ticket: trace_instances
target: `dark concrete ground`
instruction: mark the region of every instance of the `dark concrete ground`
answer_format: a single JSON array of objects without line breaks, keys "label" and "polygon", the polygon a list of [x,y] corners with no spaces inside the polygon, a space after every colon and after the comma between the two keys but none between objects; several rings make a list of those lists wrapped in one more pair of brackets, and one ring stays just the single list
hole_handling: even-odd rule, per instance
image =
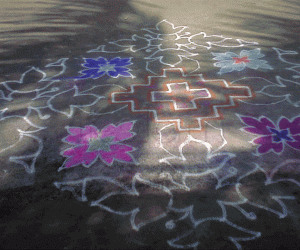
[{"label": "dark concrete ground", "polygon": [[1,230],[0,245],[2,249],[270,249],[298,249],[300,241],[300,111],[300,62],[299,49],[300,6],[297,0],[228,1],[176,0],[162,1],[96,0],[10,1],[0,0],[0,142],[0,226]]}]

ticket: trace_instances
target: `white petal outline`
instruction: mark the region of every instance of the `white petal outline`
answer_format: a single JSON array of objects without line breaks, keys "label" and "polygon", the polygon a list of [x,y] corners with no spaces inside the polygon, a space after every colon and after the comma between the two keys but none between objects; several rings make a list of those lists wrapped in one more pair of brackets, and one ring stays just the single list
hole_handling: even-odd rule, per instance
[{"label": "white petal outline", "polygon": [[[97,103],[100,99],[104,99],[106,97],[93,94],[88,94],[84,93],[87,91],[81,92],[79,93],[78,87],[75,84],[72,88],[65,91],[60,92],[55,95],[52,96],[47,102],[48,106],[52,111],[60,113],[67,116],[69,118],[73,117],[74,111],[75,107],[76,108],[86,113],[90,113],[81,108],[86,107],[92,106]],[[55,109],[51,103],[51,101],[57,97],[58,96],[68,92],[73,91],[73,89],[75,93],[74,93],[73,97],[79,96],[83,96],[87,95],[92,96],[96,98],[91,104],[81,105],[69,105],[70,111],[70,113]]]},{"label": "white petal outline", "polygon": [[181,161],[186,161],[186,159],[183,153],[183,147],[187,145],[191,142],[195,142],[206,147],[207,151],[206,159],[208,160],[210,159],[228,143],[224,136],[223,131],[223,129],[217,128],[213,126],[207,122],[204,122],[208,125],[217,130],[220,130],[220,134],[223,141],[222,145],[221,145],[216,149],[212,152],[212,146],[210,143],[200,140],[194,138],[190,135],[187,136],[185,141],[180,145],[179,146],[178,151],[180,155],[181,156],[177,156],[168,151],[163,145],[162,140],[162,131],[169,127],[174,126],[176,126],[174,124],[170,124],[165,126],[159,130],[160,142],[160,148],[164,150],[164,151],[171,156],[167,157],[166,157],[159,160],[160,163],[164,162],[165,163],[169,165],[173,165],[168,161],[173,159],[177,159]]},{"label": "white petal outline", "polygon": [[[151,28],[147,29],[145,28],[141,30],[147,31],[153,34],[155,34],[159,36],[159,35],[170,34],[177,34],[181,32],[187,28],[189,27],[185,26],[181,26],[175,27],[175,25],[174,24],[170,22],[165,19],[161,21],[156,24],[156,28],[155,29]],[[161,33],[161,31],[159,27],[160,23],[161,25],[162,23],[166,23],[172,26],[173,31],[174,30],[178,28],[180,28],[180,30],[176,32],[172,33]]]},{"label": "white petal outline", "polygon": [[[118,188],[121,188],[122,191],[113,191],[104,195],[100,198],[96,200],[91,201],[90,205],[99,207],[111,213],[123,216],[127,216],[130,215],[130,220],[131,226],[135,231],[139,231],[143,227],[148,224],[161,219],[167,216],[167,213],[163,213],[149,220],[136,224],[135,219],[138,214],[140,210],[138,207],[130,211],[123,212],[115,210],[100,203],[102,202],[110,197],[117,195],[126,195],[139,196],[140,194],[136,188],[136,183],[139,182],[147,185],[151,187],[162,191],[169,195],[172,195],[171,191],[166,187],[162,185],[154,183],[148,180],[142,178],[141,173],[136,173],[129,185],[125,185],[118,181],[113,178],[104,176],[91,177],[87,177],[82,180],[72,181],[54,182],[53,184],[62,191],[67,190],[71,191],[78,200],[83,201],[88,201],[88,197],[86,195],[86,189],[88,182],[95,181],[104,182],[108,182],[114,185]],[[81,186],[81,196],[76,195],[75,190],[72,186]],[[65,187],[61,187],[65,185]]]},{"label": "white petal outline", "polygon": [[66,64],[65,66],[66,61],[70,58],[62,58],[60,59],[55,62],[47,64],[45,67],[62,67],[62,70],[60,72],[53,76],[49,77],[48,77],[44,80],[50,80],[59,76],[63,74],[64,72],[65,74],[66,68]]},{"label": "white petal outline", "polygon": [[[131,39],[122,39],[110,42],[108,43],[112,44],[122,47],[124,47],[128,49],[132,52],[138,52],[138,51],[146,49],[150,47],[150,40],[146,38],[139,36],[135,34],[133,35],[132,35]],[[129,41],[137,41],[137,39],[139,39],[146,40],[148,43],[149,44],[145,47],[135,50],[133,48],[137,45],[120,45],[116,42]],[[95,52],[94,50],[93,52]],[[103,50],[102,52],[104,52]]]},{"label": "white petal outline", "polygon": [[[232,241],[238,250],[242,249],[241,244],[240,246],[239,241],[246,241],[253,240],[261,236],[261,232],[253,231],[244,228],[228,220],[225,205],[229,205],[236,208],[241,211],[241,209],[238,209],[240,204],[244,204],[249,200],[240,195],[241,200],[237,202],[226,202],[218,200],[217,199],[217,203],[220,207],[221,211],[221,216],[217,217],[209,217],[202,219],[197,220],[193,215],[194,206],[193,205],[178,209],[178,208],[173,207],[173,195],[171,198],[168,206],[169,210],[178,213],[183,213],[183,216],[176,220],[172,220],[174,225],[177,221],[185,220],[183,219],[188,219],[192,224],[193,229],[189,231],[182,234],[173,239],[167,241],[169,245],[178,248],[186,248],[191,246],[195,247],[200,244],[200,241],[195,242],[190,244],[184,245],[175,244],[175,242],[189,235],[195,230],[192,230],[199,226],[207,221],[216,221],[224,223],[245,233],[253,235],[249,237],[228,237],[228,239]],[[246,212],[242,214],[249,219],[255,214]],[[236,184],[236,188],[240,187],[240,183]]]},{"label": "white petal outline", "polygon": [[[35,166],[37,159],[42,151],[43,149],[43,141],[38,137],[28,133],[23,133],[19,131],[20,133],[20,141],[22,140],[24,136],[32,138],[38,142],[39,146],[38,145],[38,149],[35,153],[26,155],[18,156],[11,156],[9,157],[9,161],[20,164],[25,168],[25,170],[28,174],[32,174],[35,173]],[[30,165],[29,165],[24,161],[28,159],[32,159],[32,161]]]},{"label": "white petal outline", "polygon": [[[278,211],[262,205],[251,202],[239,191],[239,193],[246,201],[247,199],[247,204],[251,205],[260,209],[263,209],[276,215],[281,219],[286,217],[288,215],[288,211],[287,207],[283,201],[282,200],[293,200],[297,199],[293,196],[281,196],[271,195],[271,198],[279,204],[282,210],[282,212]],[[289,181],[299,186],[300,186],[300,183],[296,181],[293,179],[281,179],[276,181],[272,181],[273,176],[280,167],[282,167],[285,163],[281,164],[275,168],[274,168],[269,177],[268,175],[264,169],[260,167],[256,162],[255,164],[255,168],[239,178],[238,181],[239,181],[248,176],[257,172],[260,172],[264,174],[266,178],[266,181],[264,182],[265,186],[283,181]],[[288,162],[294,162],[294,160],[290,161]]]},{"label": "white petal outline", "polygon": [[[46,77],[46,73],[38,68],[32,67],[30,69],[24,72],[21,76],[20,80],[12,81],[7,81],[0,83],[8,90],[12,92],[8,95],[7,100],[9,100],[9,101],[13,99],[12,95],[15,93],[25,94],[28,93],[36,93],[36,97],[40,95],[42,90],[46,89],[54,83],[57,82],[61,81],[59,80],[51,80],[51,79]],[[30,71],[34,71],[39,73],[42,75],[42,79],[41,79],[37,82],[45,82],[49,81],[49,84],[48,84],[41,88],[36,89],[29,91],[23,91],[15,90],[9,87],[9,83],[19,83],[20,85],[23,84],[24,79],[27,73],[32,72]]]},{"label": "white petal outline", "polygon": [[[20,164],[24,167],[26,172],[29,174],[33,174],[35,171],[35,164],[38,157],[42,151],[43,149],[43,141],[38,137],[34,135],[33,134],[42,130],[46,129],[46,127],[41,127],[37,125],[36,125],[30,121],[30,116],[32,113],[33,109],[29,107],[26,115],[24,116],[5,116],[5,113],[7,109],[1,110],[0,115],[0,121],[3,120],[11,118],[18,118],[22,119],[32,127],[36,129],[29,131],[24,131],[20,129],[16,129],[19,133],[19,140],[15,143],[1,150],[0,153],[1,153],[12,148],[20,142],[21,142],[24,137],[28,137],[33,139],[38,142],[38,149],[36,153],[20,156],[10,156],[9,161],[14,162]],[[30,159],[31,159],[32,157],[32,161],[30,165],[29,165],[23,160]]]},{"label": "white petal outline", "polygon": [[[119,54],[120,52],[124,52],[129,50],[129,48],[123,49],[125,50],[117,51],[109,51],[105,50],[106,45],[101,45],[99,46],[95,49],[93,49],[86,52],[89,53],[103,53],[101,52],[108,53],[114,53]],[[115,45],[120,47],[119,45],[113,44]]]},{"label": "white petal outline", "polygon": [[[148,65],[154,62],[169,66],[170,67],[174,67],[183,61],[181,57],[197,62],[197,68],[193,69],[192,72],[196,71],[200,68],[200,64],[198,60],[192,59],[189,57],[195,55],[185,56],[181,55],[177,55],[180,59],[180,61],[174,64],[166,62],[163,62],[163,58],[160,56],[155,57],[155,54],[164,51],[176,52],[179,50],[183,50],[182,47],[192,50],[198,47],[203,47],[208,50],[212,48],[212,46],[231,48],[242,47],[252,45],[257,45],[257,42],[248,42],[241,39],[234,39],[239,45],[227,45],[221,44],[228,40],[233,40],[232,38],[228,38],[218,35],[207,35],[204,31],[196,34],[192,36],[190,32],[186,32],[183,34],[179,34],[184,30],[188,28],[188,26],[179,26],[177,27],[172,23],[164,19],[156,24],[156,28],[152,29],[148,28],[141,29],[141,31],[146,31],[151,34],[145,34],[143,38],[137,34],[132,35],[129,39],[122,39],[109,42],[109,44],[112,44],[121,48],[126,48],[121,51],[109,51],[105,49],[106,45],[102,45],[95,49],[88,51],[88,53],[94,52],[99,53],[116,53],[128,51],[135,52],[133,53],[143,50],[147,51],[147,49],[152,48],[156,48],[156,51],[149,56],[143,57],[147,61],[146,70],[153,74],[158,74],[152,70]],[[175,41],[179,39],[188,39],[188,42],[183,44],[179,43],[174,43],[174,45],[178,47],[175,50],[174,48],[162,49],[160,45],[151,46],[151,41],[164,40],[164,35],[176,35]],[[134,48],[135,45],[119,45],[117,41],[136,41],[138,37],[147,41],[148,41],[148,45],[136,50]],[[206,42],[207,46],[200,45],[196,43],[191,41],[196,35],[201,35],[205,38],[214,37],[220,38],[222,41],[214,42]],[[163,23],[167,23],[173,30],[180,29],[173,33],[160,33],[160,29],[159,27]],[[152,59],[155,58],[155,60]]]},{"label": "white petal outline", "polygon": [[[289,95],[281,95],[283,96],[276,95],[272,95],[264,92],[264,90],[270,87],[284,87],[286,86],[282,84],[280,80],[279,83],[274,83],[262,77],[244,77],[237,80],[235,80],[231,83],[233,84],[238,81],[246,79],[253,79],[253,81],[260,80],[262,80],[266,82],[267,84],[267,86],[263,86],[260,90],[255,91],[256,94],[260,94],[264,95],[268,97],[283,98],[280,100],[268,103],[252,103],[248,102],[245,100],[239,100],[240,102],[255,106],[270,105],[272,105],[280,103],[285,101],[289,101]],[[275,77],[278,79],[278,76]]]}]

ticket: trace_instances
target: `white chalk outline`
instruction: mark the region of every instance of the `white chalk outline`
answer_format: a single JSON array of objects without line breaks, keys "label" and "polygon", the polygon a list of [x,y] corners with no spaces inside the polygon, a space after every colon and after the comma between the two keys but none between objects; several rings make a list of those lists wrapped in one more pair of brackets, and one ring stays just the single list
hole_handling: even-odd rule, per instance
[{"label": "white chalk outline", "polygon": [[[109,44],[113,44],[120,47],[124,47],[128,49],[124,50],[124,51],[129,50],[132,52],[138,52],[138,51],[150,48],[150,40],[146,38],[137,35],[137,34],[133,34],[130,39],[122,39],[110,42],[109,43]],[[120,42],[126,41],[130,42],[131,41],[138,42],[138,39],[145,40],[146,40],[148,44],[147,45],[146,47],[143,47],[139,49],[135,49],[133,48],[137,45],[121,45],[116,42]],[[88,52],[105,52],[107,51],[104,51],[105,47],[98,46],[100,47],[97,47],[101,49],[101,51],[99,51],[97,48],[97,51],[93,50]],[[108,53],[112,53],[114,52],[110,52]],[[103,46],[105,46],[104,44]]]},{"label": "white chalk outline", "polygon": [[[140,173],[136,173],[132,179],[131,184],[127,186],[113,178],[104,176],[92,177],[87,177],[82,180],[72,181],[54,182],[55,186],[63,191],[67,190],[71,191],[78,200],[83,201],[88,201],[86,194],[86,188],[88,182],[97,180],[100,181],[107,181],[125,191],[114,191],[107,194],[103,195],[100,199],[92,201],[90,205],[93,206],[97,206],[111,213],[117,214],[122,216],[126,216],[130,215],[130,220],[131,226],[134,230],[139,231],[141,227],[153,222],[161,219],[167,216],[167,213],[163,213],[160,215],[145,221],[138,224],[135,223],[135,219],[140,210],[139,207],[127,212],[123,212],[111,209],[110,207],[101,204],[101,202],[110,197],[116,195],[130,195],[139,196],[139,193],[136,188],[136,182],[140,182],[144,184],[148,185],[154,188],[161,190],[171,196],[172,194],[170,189],[162,185],[154,183],[148,180],[142,178]],[[75,192],[75,187],[82,185],[81,190],[81,196],[78,196]],[[62,185],[66,185],[65,187],[61,187]],[[179,186],[176,188],[184,188]],[[70,185],[71,187],[67,186]]]},{"label": "white chalk outline", "polygon": [[[9,157],[9,161],[20,164],[24,167],[26,172],[30,174],[36,173],[35,172],[35,164],[39,156],[43,149],[43,142],[39,137],[26,133],[24,133],[20,132],[20,142],[23,138],[23,136],[29,137],[35,139],[38,143],[39,144],[38,149],[36,152],[36,153],[26,155],[18,156],[11,156]],[[32,161],[30,165],[25,162],[26,159],[31,159],[32,157]]]},{"label": "white chalk outline", "polygon": [[180,145],[178,149],[180,156],[180,157],[175,155],[170,152],[163,146],[162,139],[162,131],[169,127],[174,126],[176,126],[174,124],[170,124],[165,126],[159,130],[160,142],[160,148],[161,148],[167,153],[171,156],[160,159],[159,162],[161,163],[163,162],[168,164],[169,165],[173,165],[168,161],[172,159],[177,159],[182,161],[186,161],[186,159],[183,153],[183,147],[187,145],[191,142],[195,142],[200,144],[206,147],[207,148],[207,152],[206,159],[209,160],[214,156],[214,154],[221,150],[228,143],[224,136],[223,131],[223,129],[217,128],[213,126],[207,122],[204,122],[208,125],[217,130],[220,130],[220,134],[223,141],[222,145],[221,145],[216,149],[212,151],[212,146],[210,143],[200,140],[196,139],[189,134],[184,142]]},{"label": "white chalk outline", "polygon": [[[58,93],[50,97],[47,102],[48,106],[52,111],[60,113],[67,116],[69,118],[73,117],[73,116],[75,109],[76,108],[84,112],[89,114],[89,112],[84,110],[83,108],[85,107],[89,107],[94,105],[101,99],[106,99],[104,98],[106,97],[93,94],[86,94],[85,92],[89,91],[89,90],[81,92],[79,92],[78,88],[75,84],[73,87],[64,91]],[[55,109],[51,103],[51,101],[60,95],[63,95],[68,92],[70,92],[74,91],[74,93],[72,97],[89,96],[93,96],[95,99],[91,104],[79,105],[68,105],[68,108],[70,109],[70,113]]]},{"label": "white chalk outline", "polygon": [[[195,228],[205,221],[213,220],[226,223],[226,224],[246,233],[254,235],[251,237],[228,237],[235,245],[238,249],[242,249],[242,247],[239,243],[239,241],[247,241],[255,239],[261,236],[261,232],[250,231],[231,222],[227,218],[227,213],[225,205],[234,207],[244,215],[247,219],[251,220],[255,220],[258,218],[254,212],[248,212],[239,206],[241,205],[248,204],[257,208],[265,210],[272,213],[276,215],[281,219],[285,218],[289,214],[286,204],[281,200],[293,200],[297,199],[293,196],[281,196],[271,195],[271,198],[279,204],[282,210],[283,211],[278,211],[268,207],[260,205],[250,201],[241,193],[240,188],[242,185],[240,182],[242,179],[248,176],[257,172],[261,172],[265,174],[266,180],[264,183],[266,186],[272,184],[280,182],[287,181],[297,185],[300,188],[300,182],[290,178],[283,178],[274,181],[272,180],[277,171],[282,167],[288,164],[292,163],[296,163],[300,164],[300,160],[296,159],[291,159],[293,160],[288,160],[274,168],[269,176],[267,174],[265,170],[263,169],[256,163],[254,168],[238,178],[238,183],[235,184],[235,189],[241,200],[237,202],[226,202],[218,200],[217,202],[222,210],[222,217],[210,217],[198,220],[194,219],[193,212],[194,207],[193,205],[186,207],[182,209],[178,209],[173,207],[173,195],[171,198],[169,205],[169,209],[177,213],[184,213],[183,216],[176,220],[171,220],[166,223],[166,227],[169,229],[173,229],[175,226],[175,222],[188,218],[192,222],[193,228]],[[199,245],[200,241],[195,242],[187,245],[183,245],[175,244],[175,242],[191,234],[194,230],[191,230],[186,233],[182,234],[176,238],[167,241],[169,245],[174,247],[179,248],[195,247]]]},{"label": "white chalk outline", "polygon": [[[28,137],[32,138],[38,142],[38,148],[37,153],[20,156],[11,156],[9,157],[9,161],[17,163],[22,165],[27,173],[32,174],[35,172],[35,164],[38,157],[42,151],[43,149],[43,142],[39,137],[32,135],[32,134],[40,131],[44,129],[46,129],[46,127],[42,127],[38,126],[31,122],[29,118],[33,109],[29,108],[28,109],[28,113],[24,116],[4,116],[7,109],[1,110],[0,117],[0,121],[3,120],[11,118],[18,118],[22,119],[31,126],[37,129],[29,131],[24,131],[20,129],[16,129],[19,133],[19,140],[13,144],[1,150],[0,153],[1,153],[12,148],[20,142],[21,142],[24,137]],[[24,160],[29,159],[32,158],[32,162],[29,166]]]},{"label": "white chalk outline", "polygon": [[[196,49],[196,47],[203,47],[209,50],[214,46],[226,48],[234,48],[243,47],[251,45],[257,45],[260,43],[254,42],[250,42],[240,39],[236,39],[225,37],[222,35],[207,35],[206,32],[201,32],[188,37],[187,37],[190,43],[187,48],[188,48],[191,46],[189,45],[196,46],[192,49]],[[197,42],[190,41],[195,37],[200,35],[204,36],[203,37],[203,38],[216,37],[222,39],[221,41],[215,42],[205,42],[209,45],[207,46],[202,45],[195,43]],[[222,43],[228,40],[233,40],[237,41],[239,45],[224,45],[220,44]]]},{"label": "white chalk outline", "polygon": [[[9,101],[15,99],[11,96],[15,93],[25,94],[28,93],[36,93],[36,97],[37,97],[42,94],[41,91],[48,88],[50,86],[54,83],[57,82],[59,82],[59,80],[51,80],[50,83],[49,80],[50,79],[46,77],[46,73],[38,68],[32,67],[30,69],[24,72],[21,76],[20,80],[12,81],[7,81],[0,83],[1,84],[9,91],[10,91],[10,95],[9,93],[8,96],[3,98]],[[28,91],[23,91],[15,90],[10,87],[9,86],[10,83],[16,83],[23,84],[24,79],[27,73],[32,72],[30,71],[34,71],[39,73],[42,74],[42,79],[39,80],[38,83],[42,82],[49,82],[48,84],[47,84],[41,88]]]},{"label": "white chalk outline", "polygon": [[[13,99],[12,95],[15,93],[21,93],[19,94],[26,93],[36,93],[36,98],[40,96],[42,94],[41,91],[47,88],[52,85],[52,84],[61,81],[59,80],[50,80],[64,73],[66,69],[66,67],[65,62],[69,59],[67,58],[62,58],[57,61],[53,63],[48,64],[44,67],[62,67],[61,71],[55,75],[51,77],[47,77],[47,74],[43,71],[38,68],[34,67],[32,67],[26,71],[21,75],[20,80],[9,81],[1,82],[0,84],[4,86],[7,90],[11,91],[7,98],[1,93],[5,99],[9,101]],[[32,72],[30,71],[34,71],[41,74],[42,78],[38,81],[38,83],[42,82],[46,82],[49,81],[49,84],[47,84],[41,88],[36,89],[29,91],[23,91],[15,90],[10,87],[9,86],[10,83],[19,83],[20,85],[24,83],[24,79],[27,73]],[[57,89],[55,89],[51,91],[57,91]]]},{"label": "white chalk outline", "polygon": [[[139,31],[145,31],[151,34],[144,34],[144,36],[140,36],[137,34],[132,35],[131,38],[118,40],[107,42],[120,48],[126,48],[120,51],[116,51],[106,50],[106,45],[101,45],[94,49],[88,51],[88,53],[116,53],[128,51],[135,53],[139,51],[145,50],[145,52],[151,52],[151,50],[155,50],[152,54],[143,58],[146,60],[146,70],[154,74],[158,74],[161,72],[155,72],[150,68],[151,63],[159,63],[163,65],[167,65],[169,67],[175,67],[182,62],[183,58],[196,62],[197,67],[189,72],[192,73],[200,69],[200,65],[199,61],[191,58],[189,58],[200,54],[196,53],[192,53],[181,48],[184,47],[190,50],[194,50],[198,47],[203,47],[209,50],[214,46],[219,47],[230,48],[234,48],[247,46],[258,45],[258,42],[250,42],[240,39],[227,38],[223,36],[217,35],[208,35],[204,32],[202,32],[192,35],[189,31],[182,34],[179,34],[189,27],[187,26],[176,26],[172,23],[164,19],[156,24],[156,28],[144,28]],[[174,45],[178,48],[168,48],[162,49],[160,45],[153,44],[153,41],[164,40],[164,36],[169,36],[172,35],[176,35],[175,41],[182,39],[187,39],[188,42],[183,44],[174,42]],[[180,55],[178,52],[179,61],[176,63],[171,63],[163,62],[164,56],[155,56],[156,54],[165,51],[169,52],[173,54],[178,51],[183,51],[185,55]],[[201,45],[196,43],[191,40],[197,35],[203,35],[203,38],[216,37],[221,39],[221,41],[215,42],[206,42],[208,46]],[[138,39],[142,39],[147,40],[148,44],[143,47],[138,49],[134,49],[135,44],[131,45],[122,45],[117,43],[126,41],[128,42],[132,41],[135,43]],[[161,24],[167,24],[175,31],[171,33],[164,33],[164,30],[159,28]],[[223,45],[221,44],[228,40],[235,40],[239,45]]]},{"label": "white chalk outline", "polygon": [[[192,223],[192,227],[195,228],[201,224],[207,221],[218,221],[224,223],[241,231],[249,234],[253,236],[249,237],[229,237],[227,238],[233,242],[237,249],[242,249],[241,244],[240,246],[239,241],[247,241],[255,239],[261,236],[261,232],[257,232],[246,229],[228,220],[227,215],[227,211],[225,205],[233,207],[237,209],[248,219],[252,220],[256,218],[254,213],[248,213],[243,210],[238,206],[249,202],[246,198],[242,196],[239,190],[240,183],[235,184],[235,189],[240,197],[240,201],[234,202],[227,202],[219,200],[216,201],[220,207],[222,212],[222,215],[218,217],[210,217],[199,219],[200,220],[195,219],[193,215],[194,205],[191,205],[180,209],[173,207],[173,195],[171,198],[168,207],[169,210],[178,213],[184,213],[179,219],[168,221],[165,226],[169,229],[173,229],[177,221],[182,221],[180,220],[188,219]],[[186,232],[173,239],[166,241],[171,246],[178,248],[196,247],[200,244],[200,240],[191,244],[185,245],[175,244],[175,242],[193,233],[193,229],[186,233]],[[170,222],[172,222],[173,227],[169,227]],[[218,188],[216,186],[216,191]]]},{"label": "white chalk outline", "polygon": [[[181,185],[174,181],[171,174],[167,172],[161,174],[161,177],[169,179],[174,186],[170,188],[167,187],[142,178],[140,173],[135,174],[130,184],[126,185],[110,177],[103,176],[93,177],[87,177],[82,180],[72,181],[55,182],[54,185],[63,191],[68,190],[72,192],[76,198],[82,201],[88,201],[86,194],[87,183],[94,180],[107,181],[119,188],[120,188],[124,191],[113,191],[107,194],[105,194],[99,199],[91,201],[91,206],[97,206],[111,213],[123,216],[130,216],[131,227],[138,232],[142,227],[166,217],[170,211],[184,215],[175,220],[174,219],[167,221],[165,225],[167,229],[171,230],[175,228],[177,222],[186,219],[191,221],[193,229],[182,233],[175,238],[166,241],[171,246],[177,248],[187,248],[194,247],[194,250],[201,243],[200,240],[186,245],[177,244],[176,242],[192,233],[196,227],[207,221],[217,221],[228,225],[240,231],[250,235],[249,237],[237,237],[229,236],[228,239],[240,250],[242,249],[240,242],[253,240],[258,238],[262,235],[261,232],[249,230],[230,221],[227,214],[226,206],[230,206],[235,208],[245,216],[249,220],[256,220],[258,216],[253,212],[248,212],[239,206],[246,204],[253,206],[259,209],[263,209],[276,215],[280,218],[285,218],[288,214],[287,207],[281,199],[294,200],[295,197],[291,196],[270,196],[282,207],[282,212],[251,202],[241,193],[240,188],[243,185],[239,182],[244,178],[259,171],[266,173],[257,163],[254,168],[238,178],[238,181],[235,185],[235,189],[240,199],[239,201],[233,202],[229,202],[218,200],[216,202],[220,207],[222,212],[221,216],[196,219],[193,217],[194,204],[180,209],[173,206],[174,198],[172,190],[180,188],[189,192],[189,188],[185,185]],[[136,217],[140,210],[138,207],[129,211],[118,211],[100,203],[108,198],[117,195],[132,195],[139,196],[139,193],[136,189],[136,182],[138,181],[158,189],[170,195],[170,199],[167,207],[167,211],[155,217],[137,224],[135,222]],[[300,187],[300,183],[292,179],[281,179],[274,181],[272,179],[276,172],[287,164],[292,163],[300,163],[300,160],[296,159],[279,165],[273,170],[267,179],[264,184],[267,185],[283,181],[289,181]],[[75,191],[76,186],[81,186],[80,190],[81,194],[78,196]],[[212,173],[211,170],[210,172],[202,173],[198,176],[208,175]],[[215,172],[216,168],[212,171]]]},{"label": "white chalk outline", "polygon": [[[290,200],[294,200],[297,198],[293,196],[282,196],[270,195],[271,199],[275,200],[280,206],[282,208],[282,212],[274,210],[274,209],[258,204],[249,201],[239,190],[239,194],[246,200],[247,200],[247,204],[256,207],[260,209],[263,209],[276,215],[281,219],[286,217],[288,215],[288,211],[287,207],[283,201],[281,200],[283,199]],[[255,164],[255,168],[251,171],[248,172],[244,175],[238,178],[239,183],[243,178],[244,178],[251,174],[258,172],[262,172],[265,176],[266,177],[266,181],[264,182],[265,186],[280,182],[287,181],[291,182],[295,184],[300,187],[300,183],[293,179],[280,179],[276,181],[273,181],[272,179],[274,175],[279,169],[281,167],[285,165],[286,163],[283,163],[274,168],[269,176],[268,175],[264,169],[260,167],[256,162]],[[247,213],[244,209],[240,208],[239,210],[244,212]],[[292,163],[296,161],[295,160],[291,160],[287,162],[289,163],[292,162]],[[256,215],[252,212],[253,216],[254,215],[253,219],[256,219]],[[298,164],[300,160],[297,160]]]},{"label": "white chalk outline", "polygon": [[[300,88],[300,82],[298,82],[282,78],[281,76],[276,76],[275,78],[277,82],[277,83],[274,84],[269,86],[267,86],[262,90],[265,90],[269,88],[284,88],[288,86],[282,82],[289,83],[299,85]],[[292,106],[296,107],[300,107],[300,101],[294,102],[292,101],[290,97],[292,92],[294,91],[290,91],[288,94],[282,95],[276,95],[263,92],[261,92],[265,95],[272,97],[280,97],[284,98],[283,101],[285,100],[291,104]]]},{"label": "white chalk outline", "polygon": [[[268,94],[263,92],[267,87],[274,86],[278,86],[278,84],[272,82],[262,77],[245,77],[238,79],[231,82],[232,85],[236,82],[248,79],[250,79],[254,81],[256,81],[256,79],[262,80],[268,83],[266,86],[262,86],[261,90],[255,91],[256,96],[257,94],[261,94],[270,97],[281,98],[283,97],[281,96],[272,96]],[[240,102],[255,106],[270,105],[272,105],[280,103],[285,101],[286,99],[287,101],[287,97],[284,97],[283,99],[278,101],[267,103],[257,103],[257,101],[256,99],[256,103],[252,103],[248,102],[245,100],[239,100]]]},{"label": "white chalk outline", "polygon": [[189,27],[187,26],[177,26],[176,28],[174,24],[170,22],[165,19],[163,19],[163,20],[157,23],[155,28],[143,28],[142,30],[146,31],[158,36],[158,39],[162,33],[161,32],[160,25],[163,24],[168,24],[173,30],[180,29],[180,30],[173,33],[163,33],[163,35],[170,35],[177,34],[181,32],[187,28]]},{"label": "white chalk outline", "polygon": [[61,58],[56,61],[57,62],[50,63],[45,66],[46,68],[51,67],[62,67],[62,70],[60,72],[53,76],[46,78],[46,80],[49,80],[57,77],[63,74],[64,72],[65,74],[66,68],[66,64],[65,66],[66,61],[70,58]]}]

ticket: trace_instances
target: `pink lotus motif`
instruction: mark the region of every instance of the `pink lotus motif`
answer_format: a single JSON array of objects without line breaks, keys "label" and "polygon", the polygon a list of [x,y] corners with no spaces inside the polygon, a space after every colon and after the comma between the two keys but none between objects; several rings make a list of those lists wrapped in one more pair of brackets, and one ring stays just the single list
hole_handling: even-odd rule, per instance
[{"label": "pink lotus motif", "polygon": [[297,117],[290,121],[287,118],[283,117],[278,120],[277,125],[275,125],[272,121],[265,117],[262,117],[258,119],[251,117],[240,117],[243,123],[250,126],[242,129],[250,133],[257,134],[262,136],[257,138],[253,140],[253,143],[260,145],[257,150],[259,154],[263,154],[273,150],[276,153],[282,153],[285,144],[293,148],[300,150],[300,117]]},{"label": "pink lotus motif", "polygon": [[113,123],[107,126],[100,131],[94,125],[85,126],[84,128],[72,127],[66,127],[70,135],[69,135],[62,140],[75,146],[62,152],[61,155],[69,158],[64,163],[62,167],[60,167],[58,171],[63,169],[77,166],[81,164],[85,167],[90,167],[94,163],[95,163],[98,157],[105,163],[108,165],[112,165],[115,159],[122,162],[134,162],[133,158],[130,153],[135,150],[133,147],[119,143],[133,137],[136,133],[130,132],[135,122],[126,122],[116,126]]}]

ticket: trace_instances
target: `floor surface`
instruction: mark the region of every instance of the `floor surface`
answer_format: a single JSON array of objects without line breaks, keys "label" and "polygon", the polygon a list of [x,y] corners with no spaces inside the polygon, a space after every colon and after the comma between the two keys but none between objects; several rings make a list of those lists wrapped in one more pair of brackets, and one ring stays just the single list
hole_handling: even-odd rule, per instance
[{"label": "floor surface", "polygon": [[300,61],[299,50],[300,5],[297,0],[225,1],[180,0],[108,1],[91,0],[15,1],[0,0],[0,142],[0,225],[1,229],[0,244],[3,249],[234,249],[298,249],[300,241]]}]

